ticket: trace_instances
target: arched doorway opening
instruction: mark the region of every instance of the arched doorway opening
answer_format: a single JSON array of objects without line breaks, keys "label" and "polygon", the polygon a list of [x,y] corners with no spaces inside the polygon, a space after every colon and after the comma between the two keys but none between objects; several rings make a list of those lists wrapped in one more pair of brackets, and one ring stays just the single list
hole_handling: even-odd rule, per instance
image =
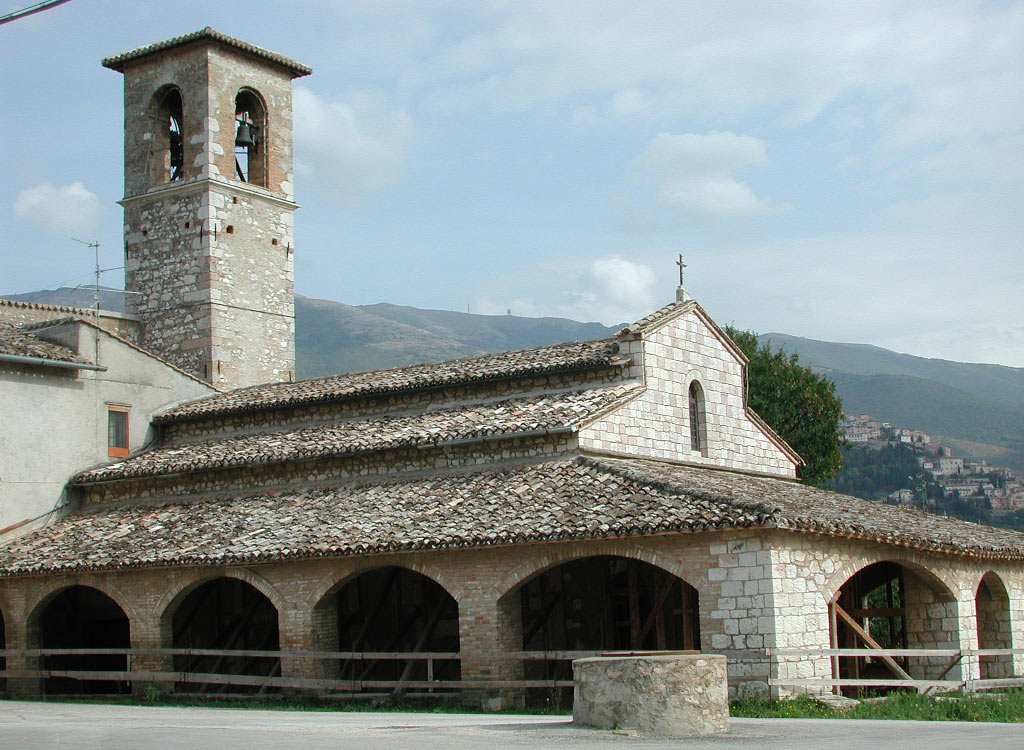
[{"label": "arched doorway opening", "polygon": [[[344,582],[323,598],[316,609],[316,617],[324,624],[318,629],[325,635],[321,645],[325,650],[366,653],[446,653],[459,651],[459,615],[457,602],[440,584],[423,574],[398,566],[386,566],[365,571]],[[342,659],[331,676],[338,679],[366,681],[414,680],[459,680],[460,666],[458,659],[382,659]],[[370,685],[363,692],[381,692],[384,688]],[[402,690],[393,687],[388,691],[398,696]]]},{"label": "arched doorway opening", "polygon": [[[521,647],[527,651],[581,651],[700,650],[699,602],[697,590],[681,578],[651,564],[630,558],[603,555],[577,559],[549,568],[528,580],[508,596],[519,596],[522,632]],[[528,661],[524,663],[523,673],[526,679],[571,680],[571,665],[567,660]],[[526,698],[530,704],[567,705],[571,700],[571,690],[530,689]]]},{"label": "arched doorway opening", "polygon": [[[37,619],[39,646],[44,649],[130,649],[130,622],[124,611],[111,597],[92,587],[77,585],[61,590],[45,604]],[[108,654],[76,654],[72,655],[47,655],[42,658],[43,669],[66,671],[128,671],[128,655]],[[65,677],[49,677],[44,682],[43,690],[47,694],[122,694],[130,691],[130,683],[123,680],[90,680]]]},{"label": "arched doorway opening", "polygon": [[[1001,578],[993,572],[988,572],[983,577],[978,587],[975,598],[979,649],[1012,649],[1012,639],[1009,596]],[[981,656],[980,661],[980,675],[982,679],[998,679],[1014,677],[1013,655],[1003,655]]]},{"label": "arched doorway opening", "polygon": [[[235,578],[223,577],[200,584],[184,597],[174,611],[171,621],[171,640],[173,648],[262,651],[279,651],[278,611],[269,598],[249,583]],[[230,675],[280,676],[280,658],[264,656],[185,655],[176,655],[174,659],[174,671]],[[175,690],[183,692],[232,693],[264,693],[278,689],[257,686],[217,683],[177,683]]]},{"label": "arched doorway opening", "polygon": [[[953,593],[933,575],[923,569],[889,561],[883,561],[866,566],[846,581],[828,605],[832,648],[865,649],[865,657],[832,657],[833,677],[840,679],[957,679],[960,672],[959,661],[941,657],[870,655],[871,651],[886,649],[959,649],[959,623],[957,605]],[[855,687],[842,690],[848,694],[857,694],[862,688]]]}]

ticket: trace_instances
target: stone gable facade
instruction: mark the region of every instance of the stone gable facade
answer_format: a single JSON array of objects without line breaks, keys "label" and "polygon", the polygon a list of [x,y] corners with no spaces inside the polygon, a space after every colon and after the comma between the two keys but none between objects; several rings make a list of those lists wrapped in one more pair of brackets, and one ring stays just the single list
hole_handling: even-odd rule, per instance
[{"label": "stone gable facade", "polygon": [[[715,466],[795,478],[799,457],[759,422],[753,419],[746,408],[744,372],[745,359],[694,302],[679,306],[679,311],[643,333],[627,335],[621,348],[635,357],[631,374],[644,382],[645,392],[628,405],[580,430],[580,445],[585,449]],[[694,381],[701,385],[705,400],[706,446],[704,453],[692,447],[688,389]]]}]

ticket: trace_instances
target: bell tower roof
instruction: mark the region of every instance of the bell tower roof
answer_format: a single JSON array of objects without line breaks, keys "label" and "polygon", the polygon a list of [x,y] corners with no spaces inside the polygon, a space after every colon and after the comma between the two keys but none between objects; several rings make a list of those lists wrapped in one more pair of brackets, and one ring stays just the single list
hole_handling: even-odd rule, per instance
[{"label": "bell tower roof", "polygon": [[102,66],[121,72],[130,64],[143,58],[181,46],[204,43],[221,45],[241,52],[264,61],[272,63],[288,72],[293,79],[312,74],[311,68],[283,55],[263,49],[250,43],[228,36],[209,27],[192,33],[142,47],[102,59]]}]

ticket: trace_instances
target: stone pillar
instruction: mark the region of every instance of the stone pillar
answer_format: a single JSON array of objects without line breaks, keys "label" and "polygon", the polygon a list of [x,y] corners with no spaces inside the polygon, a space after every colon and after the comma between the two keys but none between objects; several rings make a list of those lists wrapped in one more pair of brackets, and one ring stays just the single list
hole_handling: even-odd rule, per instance
[{"label": "stone pillar", "polygon": [[[173,648],[170,628],[170,622],[163,623],[159,614],[148,613],[135,616],[131,621],[130,644],[133,649]],[[173,655],[132,655],[128,662],[129,669],[133,671],[174,672]],[[138,699],[174,692],[174,682],[162,680],[132,680],[132,696]]]},{"label": "stone pillar", "polygon": [[[954,649],[975,648],[974,610],[973,595],[969,595],[967,602],[962,591],[955,598],[944,591],[941,596],[923,578],[906,568],[904,576],[907,637],[909,649]],[[948,680],[971,679],[970,675],[977,673],[976,660],[953,664],[951,657],[913,657],[908,660],[907,672],[915,679],[944,679]]]},{"label": "stone pillar", "polygon": [[[522,631],[520,598],[515,590],[496,602],[485,595],[465,596],[459,602],[459,626],[461,661],[461,680],[514,680],[523,678],[522,662],[495,658],[499,654],[522,650]],[[470,705],[481,705],[494,709],[523,706],[525,702],[525,691],[505,688],[501,689],[472,688],[463,691],[462,700]]]},{"label": "stone pillar", "polygon": [[[307,651],[336,650],[337,645],[336,623],[327,610],[312,610],[300,605],[279,612],[279,646],[281,651]],[[336,671],[331,667],[336,663],[324,660],[304,658],[281,658],[281,676],[288,677],[314,679],[328,679],[336,676]],[[285,694],[317,694],[325,691],[317,688],[284,688]],[[333,641],[324,642],[324,638],[328,637],[333,630]]]},{"label": "stone pillar", "polygon": [[[1010,641],[1013,649],[1024,649],[1024,593],[1021,586],[1011,580],[1006,582],[1009,601],[1009,621]],[[1024,653],[1012,656],[1012,665],[1014,676],[1024,676]]]},{"label": "stone pillar", "polygon": [[709,546],[710,563],[707,589],[698,590],[700,606],[701,646],[703,650],[726,655],[728,659],[730,697],[767,696],[769,692],[768,680],[773,668],[767,650],[776,647],[778,627],[774,604],[776,593],[772,576],[774,552],[764,546],[760,539],[737,539],[723,542],[712,542]]},{"label": "stone pillar", "polygon": [[[41,659],[37,657],[27,657],[21,652],[25,649],[38,647],[38,633],[29,632],[21,612],[10,611],[5,622],[6,649],[13,651],[6,658],[7,670],[35,670],[41,668]],[[19,699],[37,698],[43,694],[43,681],[38,678],[7,678],[7,693],[9,697]]]}]

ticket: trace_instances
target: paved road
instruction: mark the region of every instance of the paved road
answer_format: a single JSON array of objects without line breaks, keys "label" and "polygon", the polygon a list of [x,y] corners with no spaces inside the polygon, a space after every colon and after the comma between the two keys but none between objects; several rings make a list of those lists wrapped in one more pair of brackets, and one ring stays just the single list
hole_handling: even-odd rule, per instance
[{"label": "paved road", "polygon": [[556,717],[398,713],[304,712],[237,709],[115,706],[0,701],[0,749],[73,748],[80,750],[296,750],[457,750],[509,748],[540,750],[635,748],[651,749],[710,748],[721,750],[746,748],[798,750],[848,748],[879,750],[883,745],[901,750],[959,750],[973,746],[987,749],[1024,748],[1024,729],[1021,725],[837,720],[734,719],[730,734],[702,740],[642,740],[632,736],[575,727],[565,719]]}]

